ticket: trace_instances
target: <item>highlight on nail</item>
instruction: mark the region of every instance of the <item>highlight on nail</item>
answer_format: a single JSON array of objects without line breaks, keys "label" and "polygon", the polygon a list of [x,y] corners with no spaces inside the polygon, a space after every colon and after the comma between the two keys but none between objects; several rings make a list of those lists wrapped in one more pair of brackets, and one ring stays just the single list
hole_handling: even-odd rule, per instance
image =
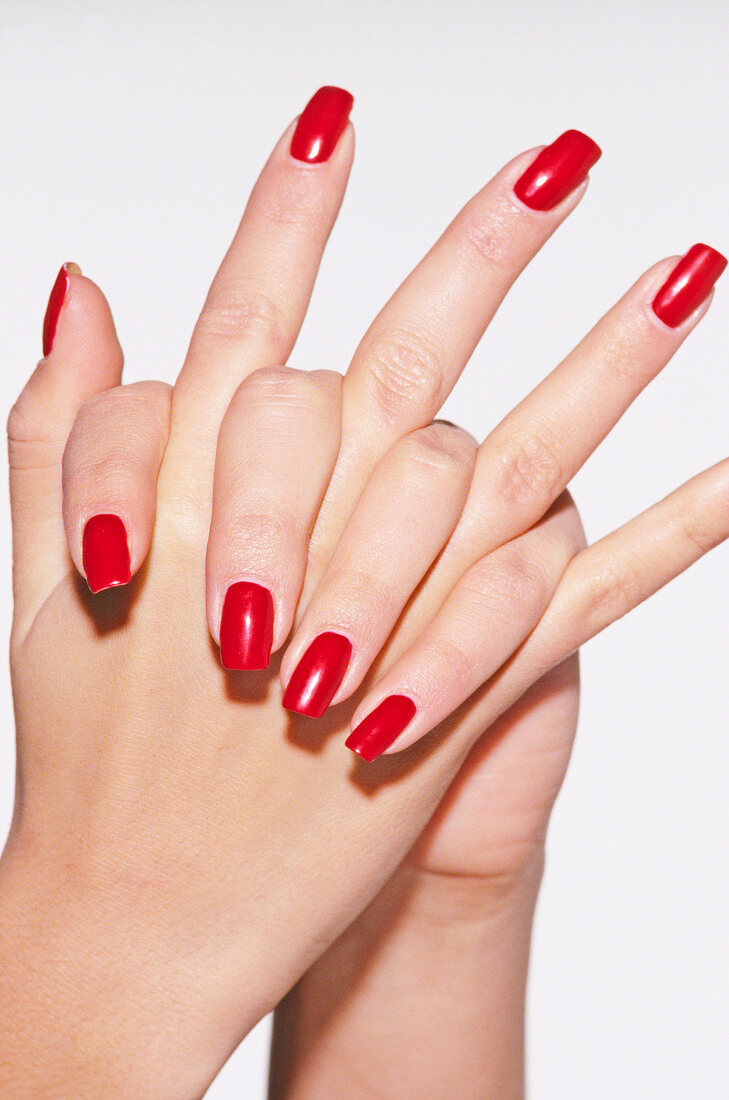
[{"label": "highlight on nail", "polygon": [[220,650],[221,662],[225,668],[233,670],[261,670],[269,665],[273,636],[274,610],[272,594],[268,588],[255,582],[242,581],[230,584],[225,595],[220,624]]},{"label": "highlight on nail", "polygon": [[697,243],[690,248],[678,262],[653,299],[652,308],[657,317],[670,327],[676,327],[685,321],[704,301],[727,266],[727,258],[707,244]]},{"label": "highlight on nail", "polygon": [[353,104],[353,96],[344,89],[333,86],[324,86],[317,91],[307,104],[299,118],[290,146],[290,155],[296,159],[309,163],[320,163],[329,159],[346,127]]},{"label": "highlight on nail", "polygon": [[319,634],[309,646],[291,675],[283,697],[283,706],[288,710],[311,717],[321,717],[329,706],[345,675],[352,653],[352,644],[349,639],[340,633],[328,631]]},{"label": "highlight on nail", "polygon": [[109,588],[127,584],[131,579],[129,543],[126,527],[118,515],[110,513],[100,513],[91,517],[86,523],[82,538],[82,559],[84,571],[88,585],[93,593]]},{"label": "highlight on nail", "polygon": [[580,131],[572,129],[566,131],[541,151],[515,184],[513,190],[517,197],[532,210],[543,212],[551,209],[562,201],[585,180],[591,167],[597,162],[602,154],[599,146],[588,136]]},{"label": "highlight on nail", "polygon": [[404,695],[395,694],[387,697],[357,725],[345,742],[346,746],[359,755],[367,762],[371,762],[392,745],[409,724],[416,713],[416,706],[412,699]]}]

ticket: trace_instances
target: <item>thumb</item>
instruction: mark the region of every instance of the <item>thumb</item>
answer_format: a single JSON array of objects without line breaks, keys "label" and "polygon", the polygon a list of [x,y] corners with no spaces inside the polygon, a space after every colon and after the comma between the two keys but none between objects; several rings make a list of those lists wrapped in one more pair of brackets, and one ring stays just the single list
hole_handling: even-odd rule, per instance
[{"label": "thumb", "polygon": [[65,445],[79,409],[91,397],[120,383],[123,357],[108,302],[96,284],[83,276],[77,264],[67,263],[61,268],[50,297],[43,328],[43,355],[12,408],[7,421],[13,551],[14,637],[23,638],[35,614],[50,592],[73,568],[66,545],[62,513],[62,461]]}]

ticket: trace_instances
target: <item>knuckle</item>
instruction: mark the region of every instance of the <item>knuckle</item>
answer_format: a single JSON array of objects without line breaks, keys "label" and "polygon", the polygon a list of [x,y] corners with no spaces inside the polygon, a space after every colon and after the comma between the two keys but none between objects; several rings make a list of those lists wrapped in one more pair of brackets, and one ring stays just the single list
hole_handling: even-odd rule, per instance
[{"label": "knuckle", "polygon": [[626,386],[632,393],[638,385],[641,389],[656,371],[655,355],[651,354],[656,342],[656,332],[642,310],[635,310],[629,314],[621,316],[618,325],[608,331],[596,342],[592,334],[585,339],[590,357],[606,384]]},{"label": "knuckle", "polygon": [[197,323],[195,332],[204,339],[225,342],[243,340],[247,338],[262,339],[274,348],[283,346],[285,328],[280,308],[271,294],[259,288],[239,285],[212,289]]},{"label": "knuckle", "polygon": [[[142,381],[127,385],[114,387],[90,396],[78,409],[69,437],[69,441],[82,437],[84,446],[90,445],[91,438],[97,439],[100,446],[109,447],[112,443],[117,452],[131,451],[138,455],[140,441],[147,440],[151,437],[157,440],[168,431],[173,388],[166,383],[157,381]],[[117,426],[123,426],[122,434],[113,437]]]},{"label": "knuckle", "polygon": [[480,561],[468,572],[467,583],[470,597],[484,610],[489,613],[506,611],[510,615],[528,614],[532,609],[545,607],[551,598],[552,587],[543,564],[516,547],[510,547]]},{"label": "knuckle", "polygon": [[296,546],[300,540],[301,526],[294,513],[281,509],[275,513],[262,511],[251,511],[229,514],[222,523],[216,523],[216,544],[226,559],[232,559],[248,568],[255,564],[277,562],[281,558],[281,546]]},{"label": "knuckle", "polygon": [[334,372],[317,371],[313,372],[300,370],[286,366],[266,366],[253,372],[242,382],[237,395],[239,400],[246,403],[252,400],[270,407],[307,411],[322,404],[333,390],[334,384],[329,376],[335,377]]},{"label": "knuckle", "polygon": [[434,421],[429,425],[412,433],[404,438],[401,444],[408,452],[409,463],[429,473],[459,478],[471,472],[475,461],[476,444],[472,437],[466,432],[456,427]]},{"label": "knuckle", "polygon": [[[436,704],[454,689],[464,687],[472,681],[476,659],[473,650],[473,642],[466,639],[466,630],[462,638],[458,631],[422,639],[418,643],[418,668],[422,670],[419,680],[420,693],[430,705]],[[432,670],[441,671],[445,674],[433,676]]]},{"label": "knuckle", "polygon": [[566,481],[564,467],[558,456],[558,444],[549,438],[546,432],[534,433],[521,440],[511,440],[499,455],[496,495],[509,507],[535,502],[550,504]]},{"label": "knuckle", "polygon": [[[719,527],[716,523],[712,524],[710,516],[698,509],[692,508],[680,513],[677,520],[681,537],[689,552],[690,557],[701,557],[722,542],[725,537],[725,527]],[[729,512],[729,494],[726,494],[722,513],[725,517]]]},{"label": "knuckle", "polygon": [[20,392],[9,410],[6,420],[6,434],[11,453],[15,450],[25,450],[28,445],[56,445],[63,426],[59,421],[56,411],[51,404],[43,398],[43,387],[38,385],[38,372],[45,369],[45,361],[41,360]]},{"label": "knuckle", "polygon": [[512,236],[500,215],[501,211],[494,211],[486,216],[478,216],[474,213],[466,213],[461,229],[461,238],[466,248],[482,263],[488,268],[505,269],[511,266],[513,250]]},{"label": "knuckle", "polygon": [[336,621],[343,626],[353,625],[361,635],[363,631],[374,634],[384,619],[389,619],[400,605],[398,590],[389,578],[378,572],[363,568],[354,568],[333,563],[326,577],[321,606],[332,606],[336,608]]},{"label": "knuckle", "polygon": [[437,408],[444,393],[445,379],[443,355],[433,339],[414,329],[388,328],[377,334],[366,347],[365,360],[378,405],[388,421],[400,422],[405,414],[414,409],[420,412],[432,412]]},{"label": "knuckle", "polygon": [[332,199],[318,177],[308,172],[305,166],[287,166],[278,169],[267,181],[267,186],[256,186],[249,202],[249,213],[262,218],[284,229],[301,227],[312,230],[328,217]]},{"label": "knuckle", "polygon": [[11,447],[43,440],[46,434],[46,426],[38,417],[24,393],[21,393],[9,411],[6,423],[6,431],[8,442]]},{"label": "knuckle", "polygon": [[641,566],[636,562],[624,560],[619,564],[604,563],[599,569],[585,577],[581,586],[581,602],[586,636],[591,636],[622,617],[634,606],[641,601],[644,584],[641,579]]}]

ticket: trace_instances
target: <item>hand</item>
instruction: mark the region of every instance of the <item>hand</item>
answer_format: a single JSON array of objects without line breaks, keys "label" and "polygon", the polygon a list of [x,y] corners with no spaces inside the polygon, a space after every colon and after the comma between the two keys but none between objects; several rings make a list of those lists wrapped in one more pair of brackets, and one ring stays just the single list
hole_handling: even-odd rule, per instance
[{"label": "hand", "polygon": [[[278,368],[290,353],[345,184],[353,149],[344,96],[320,97],[284,135],[255,187],[238,233],[214,281],[173,394],[155,382],[120,388],[121,356],[108,309],[97,288],[81,275],[64,272],[48,326],[49,348],[9,419],[15,610],[11,648],[19,750],[19,789],[13,827],[3,862],[5,989],[14,1008],[2,1025],[41,1016],[44,1028],[2,1037],[6,1063],[24,1067],[16,1095],[64,1078],[79,1097],[122,1086],[140,1096],[198,1095],[240,1039],[354,918],[397,867],[483,730],[549,668],[726,534],[726,467],[717,468],[618,535],[582,553],[579,525],[560,491],[644,383],[662,367],[709,303],[705,296],[720,261],[709,249],[698,256],[699,276],[676,291],[675,257],[652,268],[563,364],[479,449],[459,429],[429,425],[515,276],[581,197],[593,145],[573,135],[515,159],[473,200],[381,313],[359,347],[343,385],[329,373],[310,375]],[[222,671],[204,617],[227,665],[258,667],[286,641],[298,605],[298,627],[283,660],[291,663],[325,607],[351,616],[353,651],[341,700],[367,671],[367,631],[397,620],[399,600],[405,611],[362,689],[375,693],[409,669],[427,670],[407,737],[423,733],[443,709],[467,701],[409,754],[355,767],[337,739],[353,708],[336,709],[317,727],[284,716],[274,677]],[[501,805],[490,840],[494,869],[539,846],[570,745],[544,749],[515,740],[503,745]],[[40,1012],[36,993],[18,978],[25,965],[42,971],[53,994]],[[464,646],[461,684],[441,664],[455,631]],[[94,598],[69,564],[65,542],[93,588],[133,580]],[[565,448],[545,467],[544,424]],[[77,1024],[75,1048],[69,1051],[63,1020]],[[650,306],[665,280],[662,296],[664,324]],[[653,575],[634,577],[636,554]],[[342,618],[329,619],[328,632],[347,630]],[[676,305],[698,307],[681,322]]]},{"label": "hand", "polygon": [[347,1095],[348,1100],[369,1100],[374,1096],[397,1100],[423,1095],[430,1100],[516,1100],[524,1095],[524,1003],[532,919],[543,863],[542,845],[536,846],[530,859],[519,853],[520,872],[516,877],[494,875],[493,854],[494,823],[499,814],[493,792],[501,744],[514,737],[524,743],[549,741],[560,746],[574,740],[580,691],[577,654],[541,679],[477,742],[421,837],[385,887],[328,951],[313,965],[276,1009],[272,1048],[269,1100],[305,1100]]}]

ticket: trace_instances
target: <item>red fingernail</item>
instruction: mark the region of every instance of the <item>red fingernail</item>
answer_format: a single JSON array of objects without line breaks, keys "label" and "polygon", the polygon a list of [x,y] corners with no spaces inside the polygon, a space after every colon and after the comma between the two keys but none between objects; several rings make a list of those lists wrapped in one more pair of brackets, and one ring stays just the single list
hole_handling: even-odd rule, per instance
[{"label": "red fingernail", "polygon": [[334,632],[324,632],[317,636],[306,651],[293,672],[283,697],[283,706],[288,710],[312,717],[320,717],[324,714],[341,683],[347,669],[352,651],[352,644],[345,636]]},{"label": "red fingernail", "polygon": [[47,356],[52,349],[60,312],[64,302],[70,282],[70,275],[68,269],[68,264],[63,264],[54,283],[49,299],[43,323],[43,355]]},{"label": "red fingernail", "polygon": [[293,158],[311,163],[318,163],[328,160],[335,148],[346,126],[353,103],[353,96],[344,89],[331,86],[326,86],[319,89],[307,104],[299,119],[291,142],[290,153]]},{"label": "red fingernail", "polygon": [[368,762],[372,761],[391,745],[411,721],[417,709],[414,703],[409,697],[401,695],[393,695],[385,698],[352,732],[344,744]]},{"label": "red fingernail", "polygon": [[542,150],[514,186],[514,191],[518,198],[530,208],[539,211],[550,210],[570,194],[586,177],[590,169],[601,157],[601,149],[591,138],[577,130],[568,130],[557,138],[553,143]]},{"label": "red fingernail", "polygon": [[720,253],[707,245],[699,243],[691,247],[679,261],[664,284],[659,290],[652,303],[653,312],[666,324],[671,327],[676,327],[686,320],[705,299],[720,276],[727,266],[727,259]]},{"label": "red fingernail", "polygon": [[84,528],[82,543],[82,554],[83,566],[89,588],[95,593],[106,588],[127,584],[131,580],[129,547],[126,528],[119,516],[112,514],[97,514],[89,519]]},{"label": "red fingernail", "polygon": [[235,583],[228,588],[223,605],[220,628],[220,648],[221,662],[225,668],[239,670],[259,670],[268,667],[272,647],[274,610],[271,592],[265,587],[255,583],[245,581]]}]

